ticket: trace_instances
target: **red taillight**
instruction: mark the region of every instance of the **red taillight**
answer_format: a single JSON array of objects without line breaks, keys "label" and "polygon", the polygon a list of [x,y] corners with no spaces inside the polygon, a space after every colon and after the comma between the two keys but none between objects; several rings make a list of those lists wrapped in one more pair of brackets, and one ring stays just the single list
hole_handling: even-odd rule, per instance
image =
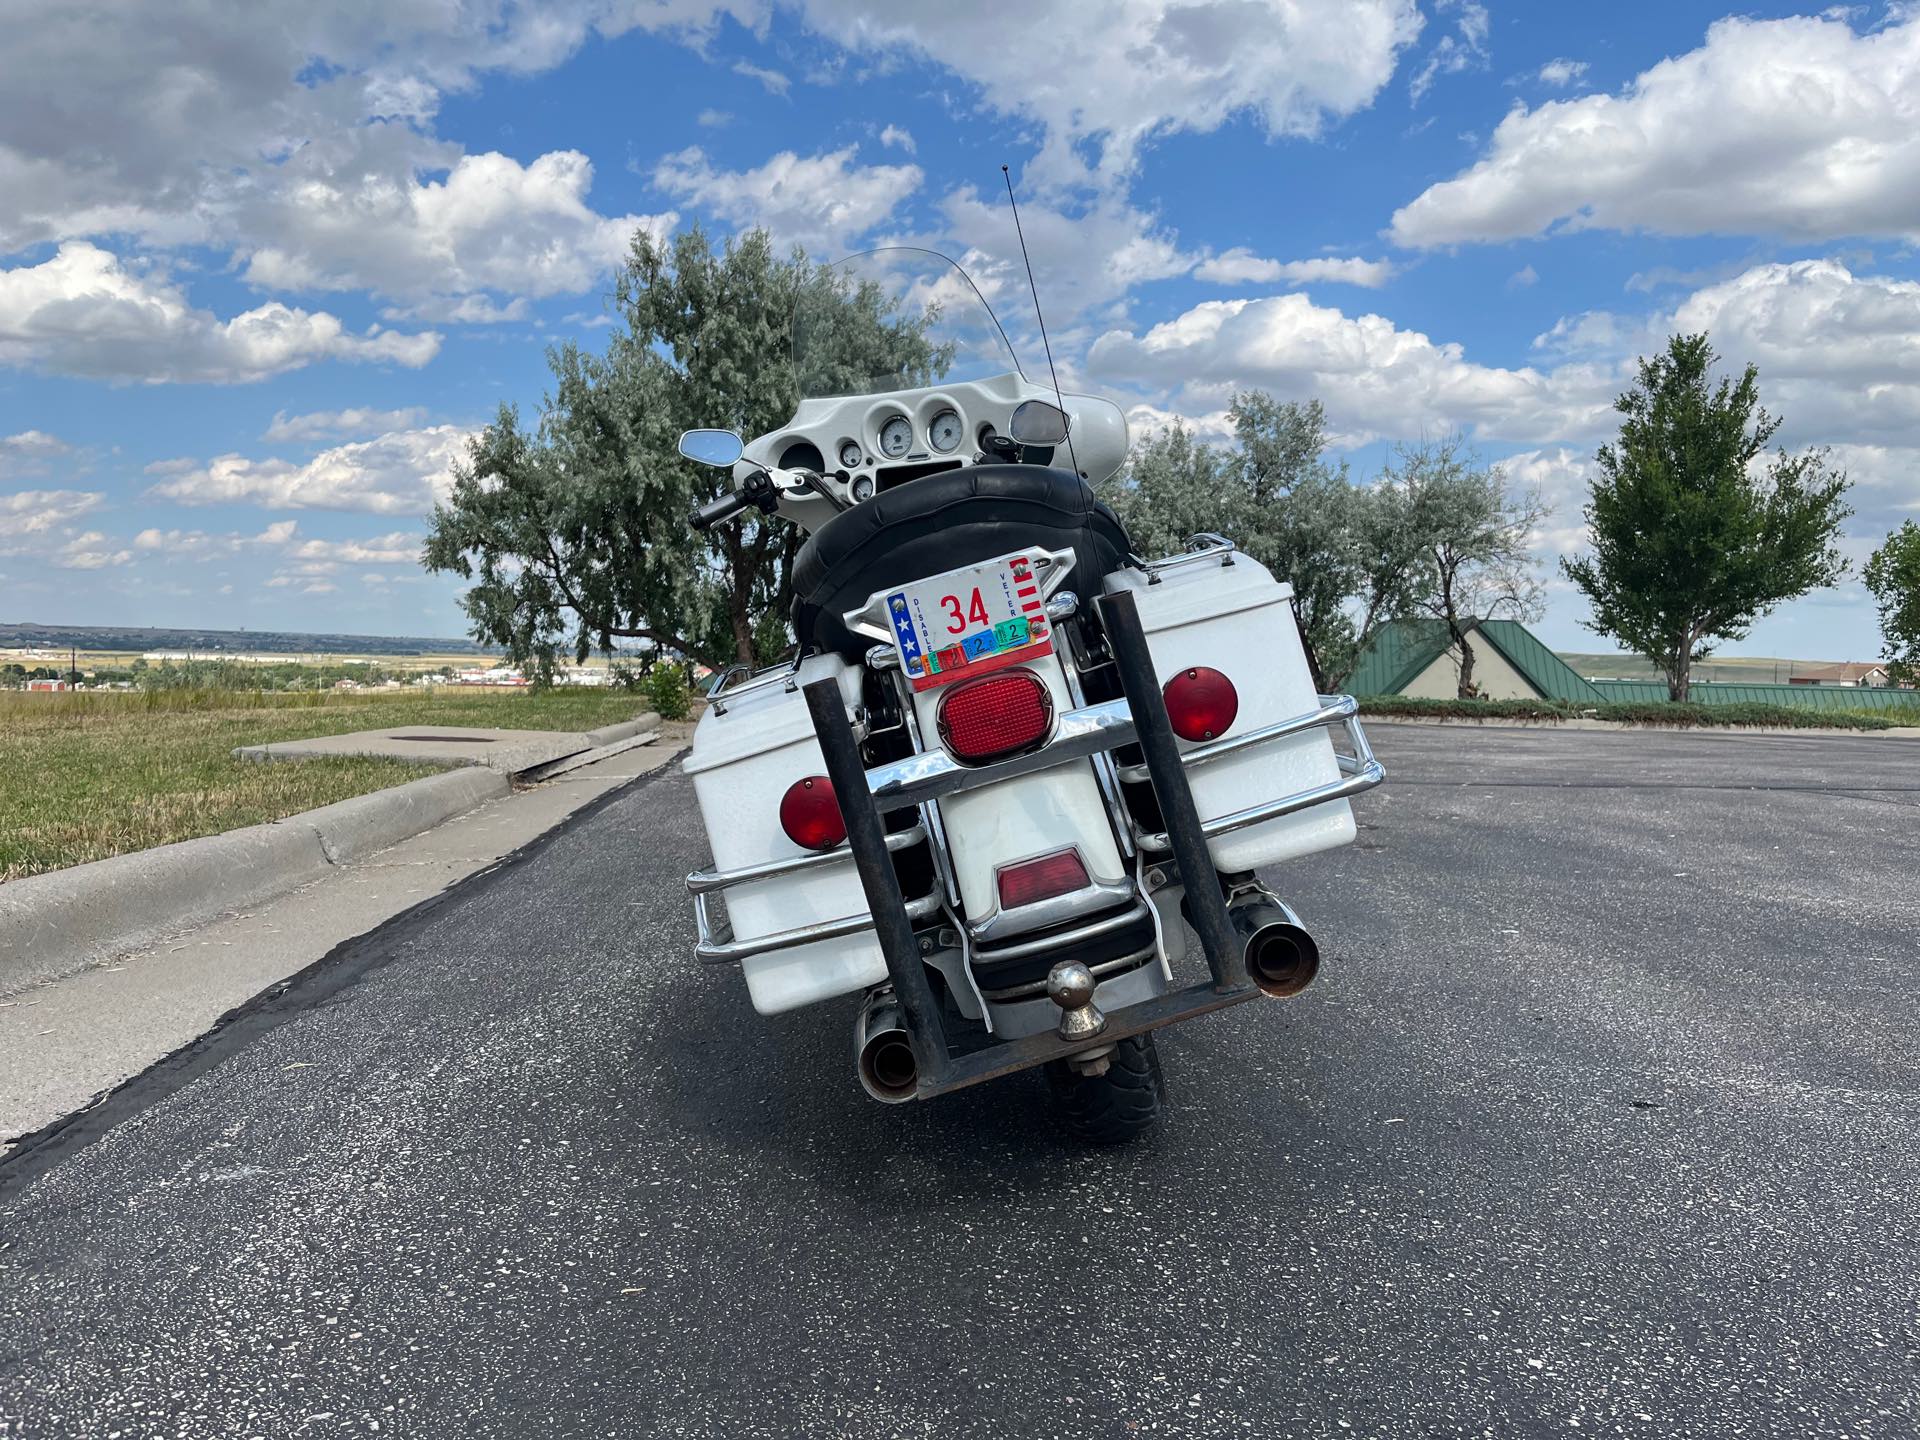
[{"label": "red taillight", "polygon": [[845,824],[830,780],[824,776],[810,776],[796,782],[787,790],[780,803],[779,816],[782,829],[793,842],[805,848],[822,851],[834,848],[846,838]]},{"label": "red taillight", "polygon": [[1163,698],[1172,729],[1182,738],[1191,741],[1211,740],[1222,736],[1237,717],[1238,697],[1232,682],[1223,672],[1207,667],[1193,667],[1179,672],[1163,686]]},{"label": "red taillight", "polygon": [[996,873],[1000,904],[1004,910],[1035,903],[1086,888],[1090,882],[1083,862],[1077,850],[1069,848],[1043,857],[1000,869]]},{"label": "red taillight", "polygon": [[994,759],[1027,749],[1044,740],[1052,722],[1052,702],[1045,683],[1031,671],[1016,669],[956,685],[943,699],[939,715],[939,730],[944,744],[959,758],[970,761]]}]

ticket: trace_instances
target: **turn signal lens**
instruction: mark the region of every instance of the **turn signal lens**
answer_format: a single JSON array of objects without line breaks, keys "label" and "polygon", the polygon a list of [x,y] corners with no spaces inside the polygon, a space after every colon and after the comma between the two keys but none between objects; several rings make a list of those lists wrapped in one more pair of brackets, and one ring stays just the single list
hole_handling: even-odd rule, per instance
[{"label": "turn signal lens", "polygon": [[1016,669],[955,685],[943,700],[939,714],[939,732],[944,743],[959,759],[976,762],[999,758],[1028,749],[1046,738],[1052,719],[1052,701],[1045,683],[1029,670]]},{"label": "turn signal lens", "polygon": [[1078,850],[1070,848],[1043,857],[1000,869],[996,873],[1000,904],[1004,910],[1031,904],[1086,888],[1091,883]]},{"label": "turn signal lens", "polygon": [[1193,667],[1181,671],[1163,686],[1163,698],[1171,726],[1177,735],[1189,741],[1210,740],[1221,737],[1236,719],[1238,708],[1237,691],[1225,673],[1206,667]]},{"label": "turn signal lens", "polygon": [[830,780],[824,776],[810,776],[797,781],[787,790],[780,803],[779,816],[782,829],[793,842],[807,849],[823,851],[832,849],[847,838],[845,824]]}]

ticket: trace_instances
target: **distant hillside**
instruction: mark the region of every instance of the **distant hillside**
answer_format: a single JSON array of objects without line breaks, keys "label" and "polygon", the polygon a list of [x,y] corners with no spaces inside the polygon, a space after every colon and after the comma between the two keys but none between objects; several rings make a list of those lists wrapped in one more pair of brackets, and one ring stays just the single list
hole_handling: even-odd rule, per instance
[{"label": "distant hillside", "polygon": [[422,654],[489,653],[467,638],[374,636],[332,633],[130,627],[102,627],[0,622],[0,648],[50,648],[71,647],[91,651],[118,651],[183,650],[213,654],[223,651],[286,654],[418,655]]},{"label": "distant hillside", "polygon": [[[1831,661],[1760,657],[1718,657],[1695,664],[1691,679],[1705,683],[1788,683],[1791,677],[1831,665]],[[1657,668],[1642,657],[1632,654],[1559,652],[1561,659],[1581,676],[1590,679],[1655,680],[1663,678]]]}]

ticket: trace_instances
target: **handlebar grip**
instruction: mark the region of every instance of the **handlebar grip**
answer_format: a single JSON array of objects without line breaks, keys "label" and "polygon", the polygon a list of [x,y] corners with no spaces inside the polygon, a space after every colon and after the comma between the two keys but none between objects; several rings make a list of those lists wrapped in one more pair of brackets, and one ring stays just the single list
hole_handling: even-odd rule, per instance
[{"label": "handlebar grip", "polygon": [[698,530],[705,531],[745,509],[752,502],[743,490],[728,493],[696,509],[690,519],[690,524]]}]

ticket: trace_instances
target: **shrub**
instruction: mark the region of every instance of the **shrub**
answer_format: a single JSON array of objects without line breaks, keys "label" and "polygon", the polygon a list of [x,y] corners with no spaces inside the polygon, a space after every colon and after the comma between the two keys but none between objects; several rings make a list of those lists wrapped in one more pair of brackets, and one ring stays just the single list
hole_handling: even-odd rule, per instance
[{"label": "shrub", "polygon": [[1614,702],[1585,705],[1545,700],[1492,700],[1428,699],[1394,695],[1360,697],[1361,713],[1370,715],[1491,721],[1520,719],[1556,722],[1567,719],[1588,718],[1627,724],[1689,728],[1833,728],[1869,731],[1893,728],[1899,722],[1884,715],[1857,711],[1828,711],[1760,703],[1676,704],[1664,701]]},{"label": "shrub", "polygon": [[664,664],[655,667],[643,679],[641,687],[650,705],[664,720],[683,720],[691,710],[692,691],[684,670],[679,665]]}]

